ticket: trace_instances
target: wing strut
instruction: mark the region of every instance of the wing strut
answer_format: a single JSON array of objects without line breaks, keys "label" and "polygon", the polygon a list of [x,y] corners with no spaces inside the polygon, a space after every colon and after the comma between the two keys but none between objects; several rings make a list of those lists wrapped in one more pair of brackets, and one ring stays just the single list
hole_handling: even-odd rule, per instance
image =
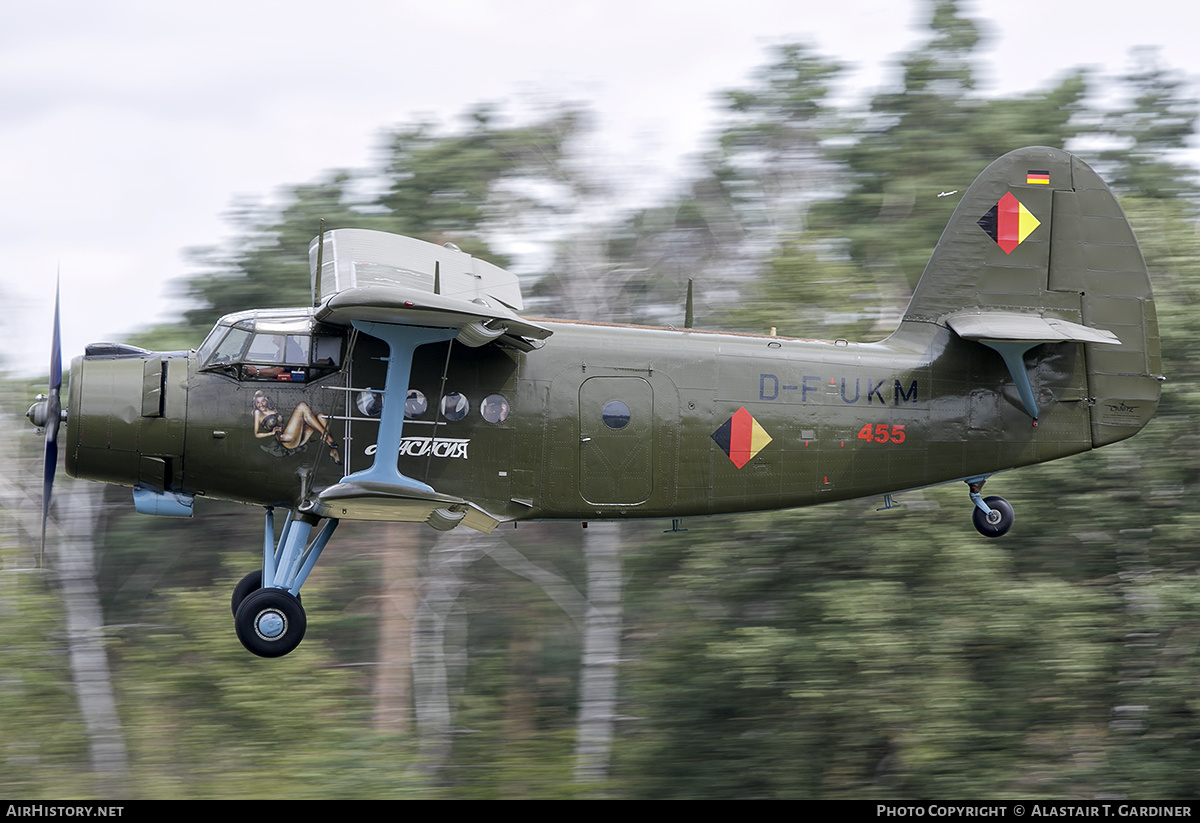
[{"label": "wing strut", "polygon": [[381,412],[376,451],[372,467],[344,477],[341,482],[369,482],[393,485],[429,492],[435,491],[429,485],[400,473],[397,462],[402,439],[405,403],[414,350],[420,345],[452,339],[459,333],[457,329],[404,326],[366,321],[353,321],[354,328],[388,343],[389,349],[383,407]]}]

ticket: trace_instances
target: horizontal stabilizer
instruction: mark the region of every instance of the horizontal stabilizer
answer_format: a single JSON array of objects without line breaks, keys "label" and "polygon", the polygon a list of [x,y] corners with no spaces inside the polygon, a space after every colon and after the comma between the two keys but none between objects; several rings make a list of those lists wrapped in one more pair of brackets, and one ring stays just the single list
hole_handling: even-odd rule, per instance
[{"label": "horizontal stabilizer", "polygon": [[1072,342],[1121,345],[1120,339],[1111,331],[1094,328],[1056,318],[1047,318],[1034,315],[982,310],[956,312],[946,317],[946,322],[960,337],[970,340],[1006,342],[1027,342],[1031,344],[1058,342]]}]

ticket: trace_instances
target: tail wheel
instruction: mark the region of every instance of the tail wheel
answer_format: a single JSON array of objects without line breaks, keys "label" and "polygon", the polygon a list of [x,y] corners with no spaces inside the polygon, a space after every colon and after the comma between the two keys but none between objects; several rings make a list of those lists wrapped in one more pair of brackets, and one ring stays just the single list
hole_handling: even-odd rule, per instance
[{"label": "tail wheel", "polygon": [[294,650],[302,640],[306,631],[306,615],[300,601],[285,590],[272,588],[255,590],[246,596],[239,606],[235,618],[235,628],[238,637],[246,649],[257,656],[271,658],[284,656]]},{"label": "tail wheel", "polygon": [[985,503],[991,511],[988,515],[977,507],[973,511],[973,523],[978,532],[985,536],[993,538],[1002,536],[1008,532],[1012,526],[1015,518],[1012,507],[1003,497],[991,496],[984,499]]}]

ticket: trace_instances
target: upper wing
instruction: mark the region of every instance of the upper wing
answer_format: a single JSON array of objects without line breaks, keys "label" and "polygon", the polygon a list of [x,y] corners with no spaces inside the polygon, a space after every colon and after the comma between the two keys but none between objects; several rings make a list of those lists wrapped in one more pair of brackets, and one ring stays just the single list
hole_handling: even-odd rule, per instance
[{"label": "upper wing", "polygon": [[320,304],[314,315],[318,321],[341,325],[364,321],[439,328],[458,328],[458,342],[477,347],[493,340],[525,350],[533,347],[531,341],[549,338],[551,331],[514,313],[524,306],[517,276],[454,248],[378,231],[341,229],[325,233],[323,248],[318,238],[310,245],[310,264]]},{"label": "upper wing", "polygon": [[371,285],[350,288],[333,294],[316,310],[317,321],[349,326],[354,320],[439,328],[460,328],[458,340],[469,346],[477,346],[497,338],[523,349],[529,348],[528,340],[548,338],[552,331],[519,316],[504,306],[491,306],[484,302],[466,301],[402,286]]}]

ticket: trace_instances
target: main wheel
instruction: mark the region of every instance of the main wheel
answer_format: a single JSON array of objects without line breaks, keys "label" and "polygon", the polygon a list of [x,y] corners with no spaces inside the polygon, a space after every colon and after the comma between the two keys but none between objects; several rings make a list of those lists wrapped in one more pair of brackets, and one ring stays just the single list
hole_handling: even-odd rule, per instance
[{"label": "main wheel", "polygon": [[[231,599],[231,607],[233,615],[236,617],[238,608],[243,600],[252,592],[262,588],[262,570],[259,569],[248,574],[235,586]],[[302,604],[302,599],[298,594],[295,599]]]},{"label": "main wheel", "polygon": [[261,568],[246,575],[234,588],[231,599],[232,614],[236,617],[238,608],[242,602],[251,592],[256,591],[262,588],[262,571]]},{"label": "main wheel", "polygon": [[285,590],[271,588],[254,591],[247,595],[239,606],[235,618],[235,627],[238,638],[249,652],[262,657],[273,658],[288,654],[297,647],[302,640],[306,631],[306,614],[298,600]]},{"label": "main wheel", "polygon": [[1014,513],[1012,507],[1004,498],[996,496],[984,497],[984,501],[991,510],[991,514],[986,514],[976,506],[973,511],[973,523],[975,527],[982,535],[993,538],[1002,536],[1008,532],[1014,523]]}]

